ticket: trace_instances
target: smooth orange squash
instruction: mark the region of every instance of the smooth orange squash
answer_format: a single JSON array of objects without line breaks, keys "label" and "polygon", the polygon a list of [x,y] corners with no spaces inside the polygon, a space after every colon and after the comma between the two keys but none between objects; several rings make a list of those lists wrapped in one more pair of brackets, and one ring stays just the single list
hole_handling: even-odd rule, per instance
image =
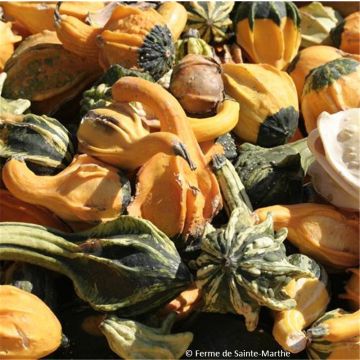
[{"label": "smooth orange squash", "polygon": [[65,232],[69,232],[70,230],[65,224],[52,213],[45,208],[27,203],[15,197],[8,191],[0,188],[0,222],[21,222],[32,223],[54,228]]},{"label": "smooth orange squash", "polygon": [[205,158],[182,108],[176,99],[160,85],[149,82],[143,79],[132,77],[124,77],[115,83],[112,88],[112,97],[119,102],[125,102],[138,101],[149,107],[160,121],[161,131],[170,132],[177,135],[185,145],[193,163],[193,169],[190,168],[188,163],[180,157],[158,154],[151,158],[139,171],[137,189],[135,198],[128,208],[129,215],[139,216],[150,220],[160,229],[170,236],[181,234],[186,238],[189,234],[197,236],[202,233],[206,222],[211,220],[221,207],[221,198],[218,184],[215,176],[207,165]]},{"label": "smooth orange squash", "polygon": [[12,26],[11,22],[7,22],[7,23],[0,21],[0,49],[1,47],[0,56],[0,72],[3,71],[5,63],[6,63],[9,58],[10,58],[14,51],[14,43],[21,41],[22,37],[14,34],[12,31]]},{"label": "smooth orange squash", "polygon": [[347,300],[350,307],[354,311],[359,309],[360,307],[360,269],[358,268],[352,268],[348,270],[351,272],[351,276],[346,284],[345,288],[346,292],[345,294],[340,294],[339,297]]},{"label": "smooth orange squash", "polygon": [[337,210],[333,206],[310,203],[305,204],[285,205],[278,205],[257,209],[256,214],[262,222],[265,220],[267,214],[271,213],[273,218],[275,231],[284,227],[288,228],[288,234],[287,239],[297,247],[299,248],[302,253],[311,257],[323,264],[338,269],[345,269],[359,264],[359,219],[347,217]]}]

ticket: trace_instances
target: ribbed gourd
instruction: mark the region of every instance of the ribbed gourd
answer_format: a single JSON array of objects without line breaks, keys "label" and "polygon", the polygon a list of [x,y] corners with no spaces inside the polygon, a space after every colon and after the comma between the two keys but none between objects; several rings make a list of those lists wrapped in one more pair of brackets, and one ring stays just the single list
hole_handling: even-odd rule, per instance
[{"label": "ribbed gourd", "polygon": [[[307,264],[314,273],[315,278],[302,278],[290,281],[284,289],[289,296],[297,301],[294,308],[277,312],[273,311],[274,319],[274,324],[272,332],[275,339],[283,349],[292,353],[298,353],[304,350],[307,344],[307,339],[304,330],[325,313],[330,300],[330,294],[327,288],[328,282],[328,278],[325,270],[318,265],[314,260],[310,259]],[[302,255],[295,255],[301,262]]]},{"label": "ribbed gourd", "polygon": [[178,62],[187,55],[190,54],[201,55],[211,57],[213,56],[213,50],[211,46],[202,39],[200,37],[199,31],[195,29],[190,29],[183,34],[181,38],[175,44],[175,56],[176,62]]},{"label": "ribbed gourd", "polygon": [[109,20],[98,38],[98,42],[100,49],[100,63],[105,69],[113,64],[119,64],[127,68],[135,67],[151,74],[155,80],[159,79],[172,68],[174,60],[174,48],[172,35],[164,20],[160,14],[151,8],[143,10],[139,8],[119,5],[113,12]]},{"label": "ribbed gourd", "polygon": [[299,100],[300,100],[302,94],[305,81],[306,78],[312,70],[333,60],[345,57],[354,59],[360,61],[360,56],[349,54],[342,51],[334,47],[330,46],[322,45],[316,46],[311,46],[300,51],[288,67],[287,71],[291,77],[296,87]]},{"label": "ribbed gourd", "polygon": [[64,170],[53,176],[37,176],[28,168],[24,162],[18,159],[11,159],[3,167],[3,180],[7,188],[14,196],[34,205],[44,206],[65,221],[92,223],[113,219],[123,213],[130,200],[130,185],[128,179],[117,169],[107,165],[89,156],[84,154],[75,156],[71,164]]},{"label": "ribbed gourd", "polygon": [[332,39],[335,46],[344,51],[352,54],[356,54],[360,55],[360,11],[356,11],[348,16],[334,28],[331,34]]},{"label": "ribbed gourd", "polygon": [[359,85],[360,79],[360,62],[347,58],[339,58],[331,61],[312,70],[306,79],[301,99],[301,109],[304,119],[306,130],[309,133],[317,127],[316,121],[319,115],[325,111],[331,114],[344,110],[360,107],[360,89]]},{"label": "ribbed gourd", "polygon": [[357,240],[359,236],[358,218],[344,215],[334,207],[329,205],[310,203],[287,205],[278,205],[257,209],[256,213],[260,220],[264,221],[271,212],[274,223],[275,230],[285,227],[288,229],[287,239],[294,245],[304,254],[310,256],[320,263],[332,269],[342,270],[359,265],[359,243]]},{"label": "ribbed gourd", "polygon": [[185,5],[188,12],[188,21],[185,30],[189,30],[191,28],[199,30],[200,37],[208,43],[215,43],[224,41],[229,37],[228,32],[230,30],[232,23],[229,16],[234,6],[235,2],[233,1],[192,1],[185,3]]},{"label": "ribbed gourd", "polygon": [[283,288],[293,279],[304,277],[314,277],[311,271],[297,264],[293,264],[291,258],[286,256],[285,248],[282,243],[287,235],[287,230],[283,228],[274,233],[272,218],[270,214],[263,222],[256,223],[250,208],[247,204],[248,200],[242,190],[243,186],[232,165],[224,156],[215,156],[213,162],[215,173],[220,185],[222,194],[228,209],[231,213],[228,223],[224,228],[210,230],[201,240],[201,252],[196,261],[197,269],[196,285],[200,288],[204,304],[201,310],[206,312],[231,313],[244,315],[247,331],[254,331],[258,322],[260,307],[265,306],[274,310],[281,310],[293,308],[297,303],[283,292]]},{"label": "ribbed gourd", "polygon": [[315,322],[307,332],[308,341],[307,352],[309,359],[358,359],[360,356],[360,329],[359,325],[360,321],[360,310],[353,313],[348,313],[341,309],[336,309],[326,313]]},{"label": "ribbed gourd", "polygon": [[299,13],[301,17],[301,47],[305,48],[308,47],[321,44],[326,45],[331,45],[330,32],[342,19],[339,13],[337,13],[331,6],[324,6],[319,2],[313,2],[299,8]]},{"label": "ribbed gourd", "polygon": [[70,133],[60,122],[53,118],[31,114],[17,115],[0,113],[0,167],[6,162],[6,160],[12,157],[22,158],[33,172],[39,175],[54,174],[64,169],[71,162],[75,152]]},{"label": "ribbed gourd", "polygon": [[28,292],[9,285],[0,285],[0,311],[1,315],[0,330],[0,355],[1,359],[37,359],[45,357],[53,352],[60,346],[62,333],[61,324],[49,307],[41,300],[36,296]]},{"label": "ribbed gourd", "polygon": [[55,32],[46,32],[33,35],[24,40],[7,62],[5,68],[7,75],[3,90],[4,97],[11,99],[25,98],[33,102],[32,107],[39,108],[38,112],[50,114],[55,112],[62,104],[79,94],[85,87],[99,75],[99,68],[89,63],[87,59],[83,58],[64,49],[62,45],[56,36]]},{"label": "ribbed gourd", "polygon": [[0,222],[23,222],[37,224],[54,228],[66,232],[70,229],[58,218],[52,213],[45,208],[38,206],[33,205],[19,199],[15,197],[8,191],[4,189],[0,189]]},{"label": "ribbed gourd", "polygon": [[24,261],[66,275],[73,283],[75,292],[79,298],[86,302],[95,310],[103,312],[116,312],[118,316],[131,317],[135,315],[145,314],[162,306],[175,297],[189,286],[192,280],[191,273],[181,259],[172,241],[149,221],[128,216],[121,216],[116,219],[97,226],[86,231],[74,233],[65,233],[38,225],[21,223],[0,223],[0,260]]},{"label": "ribbed gourd", "polygon": [[125,169],[134,170],[140,167],[153,156],[158,153],[162,153],[170,155],[181,155],[185,160],[190,161],[189,155],[185,146],[177,136],[169,132],[155,132],[151,133],[144,127],[140,118],[135,111],[129,104],[123,103],[119,103],[106,108],[101,108],[90,110],[82,119],[77,134],[79,145],[79,150],[97,158],[109,164]]},{"label": "ribbed gourd", "polygon": [[290,63],[297,53],[301,42],[300,17],[297,7],[292,2],[286,1],[287,2],[279,1],[275,2],[269,1],[264,2],[242,2],[238,7],[236,11],[234,23],[234,28],[237,43],[245,50],[247,54],[254,63],[260,63],[272,65],[279,69],[283,69]]},{"label": "ribbed gourd", "polygon": [[289,75],[267,64],[222,64],[225,93],[233,98],[240,104],[239,121],[234,131],[242,140],[265,147],[270,147],[285,144],[293,135],[297,127],[299,114],[298,109],[298,100],[295,86]]}]

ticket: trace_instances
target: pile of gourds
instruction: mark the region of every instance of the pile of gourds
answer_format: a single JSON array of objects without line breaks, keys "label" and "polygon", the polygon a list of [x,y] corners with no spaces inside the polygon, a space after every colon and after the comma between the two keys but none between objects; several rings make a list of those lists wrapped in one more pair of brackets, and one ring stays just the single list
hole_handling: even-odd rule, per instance
[{"label": "pile of gourds", "polygon": [[[62,309],[70,306],[83,316],[82,332],[107,340],[108,347],[121,358],[179,359],[194,340],[190,331],[171,332],[171,327],[198,312],[241,314],[248,332],[257,329],[261,308],[271,309],[274,340],[285,350],[295,354],[306,351],[309,359],[344,359],[360,357],[359,262],[360,155],[360,12],[350,4],[330,7],[317,2],[306,5],[287,2],[128,2],[0,2],[0,190],[0,359],[43,358],[74,343],[63,330]],[[340,278],[343,283],[335,287],[332,282]],[[59,293],[67,305],[59,303]]]}]

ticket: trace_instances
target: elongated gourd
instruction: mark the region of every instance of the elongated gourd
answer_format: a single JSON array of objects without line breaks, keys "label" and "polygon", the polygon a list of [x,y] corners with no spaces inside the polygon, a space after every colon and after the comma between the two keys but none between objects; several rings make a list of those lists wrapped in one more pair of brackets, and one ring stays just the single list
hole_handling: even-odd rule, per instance
[{"label": "elongated gourd", "polygon": [[336,269],[345,269],[359,264],[359,232],[358,219],[348,218],[332,206],[312,203],[305,204],[285,205],[278,205],[257,209],[256,213],[260,220],[264,220],[268,213],[271,213],[274,221],[275,230],[286,226],[288,229],[288,234],[287,239],[300,249],[301,252],[312,257],[321,263]]},{"label": "elongated gourd", "polygon": [[294,308],[285,310],[278,312],[273,312],[274,316],[274,324],[272,333],[276,341],[281,345],[283,349],[292,353],[298,353],[302,351],[306,348],[307,340],[304,330],[316,320],[325,313],[328,304],[330,300],[330,295],[327,289],[327,276],[324,269],[323,274],[315,278],[301,278],[296,280],[292,280],[284,289],[290,297],[296,300],[296,305]]},{"label": "elongated gourd", "polygon": [[143,126],[141,119],[130,105],[126,104],[118,104],[109,108],[100,108],[91,110],[84,116],[78,129],[77,135],[79,142],[79,150],[97,158],[104,162],[118,167],[124,169],[134,170],[141,166],[154,155],[158,153],[164,153],[170,155],[180,155],[189,162],[191,161],[188,154],[185,146],[176,135],[168,132],[161,132],[149,133]]},{"label": "elongated gourd", "polygon": [[[180,234],[186,239],[189,234],[197,236],[202,233],[206,222],[212,219],[221,206],[221,199],[218,184],[214,175],[207,166],[206,161],[184,112],[180,105],[174,97],[159,85],[139,78],[125,77],[116,82],[112,88],[112,97],[119,102],[138,101],[149,107],[160,121],[162,131],[170,132],[177,135],[186,147],[192,162],[192,166],[179,157],[162,154],[158,154],[153,157],[139,170],[138,177],[137,192],[134,200],[128,208],[129,215],[140,216],[151,221],[169,236]],[[168,193],[163,193],[166,188]]]},{"label": "elongated gourd", "polygon": [[184,6],[178,2],[174,1],[168,1],[162,3],[157,10],[160,15],[161,15],[172,34],[173,40],[176,41],[178,40],[186,25],[188,16],[187,17],[187,12]]},{"label": "elongated gourd", "polygon": [[0,329],[0,359],[37,359],[45,357],[53,352],[60,346],[61,340],[61,324],[49,307],[41,300],[36,296],[28,292],[9,285],[0,285],[0,312],[1,316]]},{"label": "elongated gourd", "polygon": [[336,309],[326,313],[313,324],[307,331],[308,342],[307,353],[310,359],[358,359],[360,355],[360,310],[353,313],[348,313],[341,309]]},{"label": "elongated gourd", "polygon": [[0,222],[23,222],[37,224],[54,228],[66,232],[70,229],[59,219],[52,213],[45,208],[38,206],[33,205],[23,201],[15,197],[8,191],[4,189],[0,189]]},{"label": "elongated gourd", "polygon": [[192,280],[191,274],[186,266],[182,261],[172,241],[148,221],[127,216],[120,216],[116,219],[99,225],[86,231],[74,233],[65,233],[38,225],[21,223],[0,223],[0,260],[24,261],[62,274],[68,277],[73,283],[75,291],[79,298],[85,301],[95,310],[106,312],[115,312],[119,315],[128,317],[149,312],[162,306],[188,287]]},{"label": "elongated gourd", "polygon": [[128,179],[118,170],[84,154],[75,156],[73,161],[65,170],[54,176],[37,176],[29,169],[23,161],[15,159],[8,160],[3,169],[3,180],[8,190],[16,197],[35,205],[41,205],[52,211],[62,219],[68,221],[98,222],[116,218],[124,211],[130,199],[130,185]]}]

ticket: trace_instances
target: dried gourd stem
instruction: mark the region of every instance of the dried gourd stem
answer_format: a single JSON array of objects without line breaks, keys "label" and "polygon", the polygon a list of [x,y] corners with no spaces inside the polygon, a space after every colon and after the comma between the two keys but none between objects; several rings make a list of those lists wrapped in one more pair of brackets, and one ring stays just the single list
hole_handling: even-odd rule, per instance
[{"label": "dried gourd stem", "polygon": [[241,221],[245,224],[254,225],[254,219],[252,213],[253,209],[251,203],[243,185],[232,163],[223,155],[213,155],[213,169],[218,181],[224,201],[226,211],[229,216],[235,208],[241,208]]}]

